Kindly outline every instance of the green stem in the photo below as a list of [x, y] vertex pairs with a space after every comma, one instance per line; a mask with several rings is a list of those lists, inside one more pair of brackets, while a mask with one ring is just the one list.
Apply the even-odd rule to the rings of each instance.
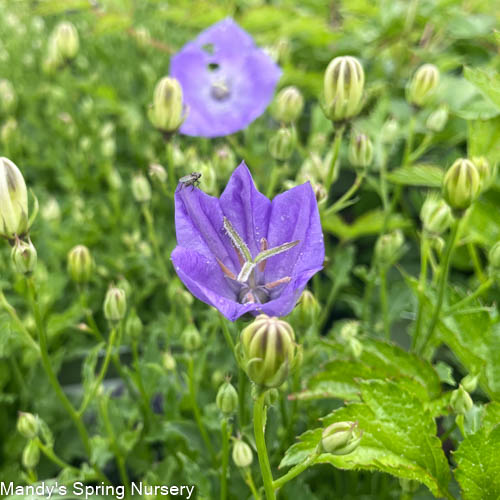
[[440, 439], [442, 443], [446, 440], [457, 427], [457, 424], [456, 419], [453, 424], [440, 436]]
[[410, 155], [413, 148], [414, 137], [416, 121], [415, 117], [412, 113], [409, 124], [408, 129], [408, 133], [404, 153], [403, 157], [402, 166], [408, 166], [411, 160]]
[[80, 470], [72, 466], [64, 461], [54, 453], [53, 449], [45, 445], [37, 437], [36, 443], [41, 452], [50, 460], [56, 465], [62, 469], [66, 469], [70, 470], [74, 474], [79, 474]]
[[196, 396], [196, 386], [194, 370], [194, 362], [193, 357], [189, 354], [188, 361], [188, 378], [189, 392], [192, 410], [200, 433], [205, 444], [207, 449], [209, 452], [213, 461], [215, 462], [215, 453], [211, 442], [208, 434], [202, 420], [200, 411], [197, 403]]
[[261, 497], [256, 487], [253, 479], [252, 472], [250, 467], [248, 467], [245, 471], [244, 476], [245, 482], [248, 486], [255, 500], [261, 500]]
[[344, 207], [346, 202], [354, 195], [361, 185], [363, 180], [365, 176], [365, 171], [357, 173], [357, 174], [354, 182], [348, 190], [333, 204], [329, 208], [325, 210], [324, 215], [327, 216], [331, 214], [337, 213], [339, 211]]
[[89, 457], [91, 451], [89, 437], [86, 429], [81, 419], [64, 392], [52, 368], [52, 364], [49, 357], [47, 336], [45, 328], [38, 303], [36, 290], [32, 277], [26, 279], [28, 285], [30, 300], [39, 336], [40, 350], [42, 365], [48, 377], [50, 383], [59, 400], [66, 410], [70, 417], [73, 421], [78, 431], [86, 452]]
[[223, 416], [221, 424], [222, 448], [222, 458], [221, 477], [220, 500], [227, 500], [227, 480], [229, 457], [229, 447], [230, 425], [228, 430], [228, 424], [227, 419]]
[[388, 303], [387, 286], [387, 266], [380, 266], [379, 276], [380, 280], [380, 297], [382, 313], [383, 320], [383, 324], [386, 340], [391, 341], [390, 323]]
[[152, 244], [154, 253], [159, 267], [164, 278], [168, 280], [168, 270], [162, 255], [156, 234], [154, 226], [154, 221], [153, 216], [148, 204], [144, 203], [142, 205], [142, 212], [147, 226], [148, 238]]
[[137, 343], [137, 339], [135, 337], [132, 342], [132, 353], [133, 357], [134, 369], [136, 373], [136, 381], [137, 387], [141, 396], [142, 401], [142, 405], [144, 408], [144, 413], [147, 427], [152, 420], [153, 420], [153, 416], [149, 398], [148, 397], [143, 381], [140, 367], [140, 363]]
[[330, 189], [333, 182], [337, 162], [339, 157], [342, 140], [345, 129], [345, 125], [341, 125], [335, 132], [334, 143], [333, 141], [332, 152], [333, 150], [332, 158], [327, 175], [325, 179], [325, 187], [328, 193]]
[[438, 297], [434, 311], [428, 331], [419, 350], [420, 354], [424, 352], [428, 342], [432, 337], [439, 319], [440, 314], [443, 303], [445, 291], [448, 279], [449, 270], [453, 251], [457, 237], [460, 223], [460, 219], [458, 219], [453, 222], [450, 234], [444, 251], [441, 267], [438, 285]]
[[281, 488], [285, 484], [296, 477], [312, 465], [313, 465], [319, 454], [316, 450], [303, 462], [293, 467], [289, 472], [273, 482], [273, 487], [275, 490]]
[[447, 316], [453, 314], [461, 310], [471, 302], [482, 295], [485, 292], [496, 282], [493, 278], [488, 278], [488, 280], [480, 285], [475, 291], [452, 306], [447, 309], [442, 315]]
[[481, 263], [477, 251], [476, 247], [473, 242], [469, 242], [467, 246], [474, 268], [478, 280], [482, 283], [486, 282], [487, 279], [482, 269]]
[[175, 173], [174, 157], [173, 150], [173, 145], [171, 140], [167, 138], [166, 145], [166, 154], [167, 164], [168, 180], [174, 191], [177, 185], [177, 181]]
[[232, 352], [236, 360], [235, 345], [232, 337], [225, 319], [223, 315], [219, 313], [219, 318], [221, 326], [222, 331], [226, 341]]
[[424, 300], [425, 296], [425, 289], [427, 282], [427, 273], [428, 251], [428, 240], [426, 234], [421, 234], [421, 252], [420, 259], [421, 265], [418, 289], [418, 307], [415, 330], [412, 342], [412, 350], [415, 350], [419, 340], [421, 333], [423, 318], [423, 314], [425, 302]]
[[271, 173], [269, 182], [268, 187], [266, 193], [267, 198], [271, 198], [274, 193], [276, 186], [277, 183], [279, 179], [281, 171], [281, 167], [280, 163], [278, 163], [271, 169]]
[[408, 161], [409, 164], [412, 164], [418, 160], [427, 150], [432, 141], [434, 135], [429, 133], [424, 136], [424, 137], [421, 143], [420, 144], [414, 151], [409, 154]]
[[254, 418], [254, 432], [258, 456], [260, 468], [267, 500], [276, 500], [273, 484], [273, 479], [266, 446], [265, 437], [264, 421], [265, 409], [265, 391], [261, 391], [254, 403], [254, 410], [253, 414]]

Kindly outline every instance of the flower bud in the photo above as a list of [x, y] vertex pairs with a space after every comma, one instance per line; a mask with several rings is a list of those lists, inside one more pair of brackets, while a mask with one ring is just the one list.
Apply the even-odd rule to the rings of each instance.
[[363, 350], [363, 346], [362, 343], [356, 338], [354, 337], [350, 339], [349, 338], [348, 343], [349, 349], [351, 353], [355, 358], [359, 358], [362, 354]]
[[432, 98], [438, 86], [440, 76], [438, 68], [431, 64], [425, 64], [420, 66], [413, 76], [408, 88], [407, 97], [409, 102], [414, 105], [421, 107], [426, 105]]
[[347, 342], [354, 338], [358, 335], [360, 327], [359, 321], [351, 320], [342, 325], [340, 331], [340, 335], [343, 340]]
[[488, 257], [489, 263], [491, 267], [494, 271], [500, 271], [500, 241], [497, 241], [492, 247], [489, 252]]
[[108, 321], [117, 322], [123, 319], [126, 313], [127, 302], [126, 297], [126, 292], [121, 288], [119, 288], [111, 285], [107, 292], [104, 302], [103, 308], [105, 317]]
[[234, 168], [235, 160], [234, 152], [227, 146], [224, 145], [215, 150], [213, 160], [213, 164], [216, 171], [222, 173], [230, 172]]
[[17, 425], [17, 431], [24, 437], [28, 439], [33, 439], [38, 435], [40, 428], [38, 417], [30, 413], [24, 412], [19, 412], [18, 416]]
[[298, 349], [295, 343], [295, 336], [292, 328], [288, 323], [277, 318], [261, 314], [248, 326], [241, 333], [241, 344], [243, 361], [246, 372], [250, 379], [258, 385], [269, 388], [278, 387], [284, 382], [290, 371], [299, 360]]
[[184, 329], [181, 335], [181, 341], [183, 346], [185, 350], [190, 351], [194, 351], [200, 348], [202, 344], [202, 340], [200, 334], [198, 330], [194, 324], [190, 324]]
[[364, 134], [351, 134], [351, 136], [348, 153], [349, 162], [355, 167], [366, 168], [371, 165], [373, 158], [373, 145], [370, 139]]
[[135, 310], [132, 310], [127, 318], [125, 330], [128, 336], [133, 339], [138, 339], [141, 335], [143, 331], [143, 324], [140, 318], [137, 314]]
[[152, 107], [150, 108], [149, 117], [150, 121], [156, 128], [165, 132], [173, 132], [177, 130], [182, 123], [184, 118], [183, 113], [183, 96], [182, 89], [179, 82], [175, 79], [170, 77], [164, 77], [158, 83], [155, 88]]
[[423, 204], [420, 213], [420, 217], [424, 230], [430, 234], [435, 235], [439, 235], [445, 232], [449, 227], [453, 219], [450, 207], [444, 200], [433, 194], [430, 194]]
[[483, 192], [489, 189], [493, 183], [496, 177], [497, 173], [496, 165], [492, 168], [488, 160], [484, 157], [473, 157], [471, 160], [476, 167], [480, 178], [481, 191]]
[[445, 175], [443, 182], [443, 196], [446, 201], [453, 211], [460, 213], [466, 210], [470, 206], [480, 193], [481, 183], [479, 174], [475, 165], [470, 161], [466, 159], [457, 159], [454, 163], [448, 170]]
[[274, 108], [274, 116], [277, 121], [287, 124], [290, 124], [296, 122], [300, 116], [302, 112], [304, 104], [304, 98], [298, 89], [294, 86], [290, 86], [282, 89], [277, 95]]
[[476, 375], [468, 374], [461, 380], [460, 384], [464, 389], [467, 393], [471, 393], [475, 391], [477, 387], [479, 376], [480, 375]]
[[15, 235], [22, 236], [28, 231], [28, 204], [27, 191], [24, 179], [17, 166], [11, 161], [4, 157], [0, 157], [0, 235], [10, 240], [14, 239]]
[[162, 363], [165, 370], [168, 371], [174, 371], [176, 368], [176, 361], [174, 357], [170, 351], [166, 351], [168, 352], [163, 353], [162, 359]]
[[237, 467], [242, 468], [248, 467], [252, 464], [253, 458], [253, 454], [252, 450], [249, 445], [240, 439], [236, 439], [233, 446], [232, 457], [234, 462]]
[[136, 174], [133, 178], [131, 183], [131, 187], [134, 198], [137, 202], [142, 203], [150, 202], [152, 194], [151, 190], [151, 186], [149, 182], [145, 176], [141, 174]]
[[40, 451], [37, 444], [35, 440], [30, 440], [26, 445], [23, 451], [22, 456], [22, 462], [23, 466], [27, 469], [33, 469], [38, 465], [40, 456]]
[[344, 120], [352, 117], [358, 114], [361, 109], [365, 78], [363, 69], [360, 63], [356, 58], [349, 56], [335, 57], [329, 64], [326, 70], [324, 78], [325, 115], [334, 122]]
[[301, 329], [307, 329], [308, 327], [313, 325], [315, 321], [318, 316], [320, 309], [319, 304], [314, 295], [308, 290], [304, 290], [302, 293], [300, 298], [294, 311], [294, 317], [297, 321], [298, 325]]
[[469, 394], [462, 385], [459, 385], [459, 388], [453, 391], [450, 400], [450, 405], [453, 411], [459, 415], [462, 415], [468, 412], [473, 407], [473, 403], [472, 399]]
[[134, 34], [136, 40], [138, 45], [140, 48], [144, 48], [148, 46], [150, 44], [151, 40], [151, 36], [149, 31], [146, 27], [142, 26], [140, 26], [135, 29]]
[[447, 105], [442, 105], [436, 110], [431, 113], [428, 117], [426, 121], [426, 126], [430, 131], [435, 132], [441, 132], [444, 128], [448, 120], [448, 116], [449, 114]]
[[398, 123], [396, 119], [390, 117], [383, 125], [381, 131], [381, 139], [382, 143], [386, 144], [390, 144], [394, 142], [397, 138], [399, 133], [400, 128]]
[[203, 183], [204, 191], [209, 194], [213, 195], [217, 195], [217, 175], [214, 168], [211, 164], [206, 162], [202, 162], [196, 169], [201, 175], [203, 179]]
[[93, 269], [93, 261], [89, 249], [84, 245], [78, 245], [73, 247], [68, 254], [68, 272], [72, 280], [77, 283], [87, 283], [91, 277]]
[[293, 153], [294, 149], [295, 149], [296, 139], [293, 129], [289, 128], [281, 128], [269, 139], [269, 151], [272, 157], [277, 160], [284, 161], [289, 159]]
[[16, 272], [26, 275], [31, 274], [35, 269], [37, 261], [37, 251], [29, 238], [27, 242], [16, 237], [15, 243], [11, 251], [11, 260]]
[[311, 186], [313, 190], [317, 203], [319, 204], [327, 199], [328, 195], [328, 193], [326, 189], [323, 185], [324, 184], [316, 183], [311, 183]]
[[399, 230], [395, 230], [395, 231], [381, 235], [378, 239], [375, 246], [375, 254], [378, 261], [381, 265], [390, 265], [398, 259], [401, 250], [404, 243], [404, 238], [403, 233]]
[[357, 422], [347, 421], [332, 424], [323, 430], [322, 437], [320, 444], [320, 448], [321, 452], [334, 454], [335, 455], [345, 455], [354, 451], [359, 445], [361, 441], [362, 435]]
[[16, 93], [14, 88], [10, 81], [6, 79], [0, 79], [0, 113], [4, 114], [8, 114], [12, 112], [16, 107], [17, 99]]
[[168, 176], [166, 171], [164, 167], [162, 165], [155, 163], [153, 163], [149, 165], [149, 175], [152, 180], [156, 180], [161, 184], [165, 184], [167, 180]]
[[227, 380], [219, 389], [216, 398], [216, 404], [218, 408], [224, 415], [228, 416], [236, 412], [238, 407], [238, 394], [236, 390], [232, 384]]
[[18, 124], [17, 120], [11, 117], [7, 119], [0, 129], [0, 140], [5, 147], [11, 147], [17, 143], [18, 135]]
[[53, 33], [54, 47], [60, 59], [67, 60], [73, 59], [77, 54], [79, 47], [79, 40], [78, 33], [74, 25], [70, 22], [61, 22], [56, 27]]

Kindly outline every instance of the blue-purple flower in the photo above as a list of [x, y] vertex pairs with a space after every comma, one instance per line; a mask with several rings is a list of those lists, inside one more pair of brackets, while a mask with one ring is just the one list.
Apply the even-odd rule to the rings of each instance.
[[216, 308], [226, 317], [232, 321], [246, 313], [284, 316], [291, 312], [309, 279], [322, 268], [324, 257], [324, 243], [317, 204], [314, 193], [309, 183], [302, 184], [277, 196], [271, 201], [257, 190], [247, 167], [243, 162], [233, 173], [220, 198], [212, 197], [193, 187], [180, 185], [175, 196], [175, 216], [177, 243], [171, 257], [178, 275], [194, 296]]
[[281, 70], [264, 51], [256, 47], [251, 36], [241, 29], [232, 19], [228, 18], [217, 23], [204, 31], [195, 39], [187, 44], [171, 60], [170, 74], [180, 82], [183, 90], [184, 101], [188, 114], [180, 129], [181, 133], [192, 136], [216, 137], [231, 134], [244, 128], [263, 113], [273, 97], [274, 91], [281, 74]]

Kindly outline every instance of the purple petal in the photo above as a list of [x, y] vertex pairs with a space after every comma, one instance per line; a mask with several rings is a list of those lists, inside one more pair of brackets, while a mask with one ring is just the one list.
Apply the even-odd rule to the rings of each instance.
[[267, 236], [269, 247], [274, 247], [284, 243], [299, 240], [299, 244], [290, 250], [268, 259], [265, 270], [265, 282], [269, 283], [287, 276], [293, 277], [312, 269], [321, 269], [324, 261], [324, 242], [319, 213], [314, 193], [309, 183], [305, 183], [275, 197], [272, 202], [271, 211]]
[[266, 236], [271, 206], [269, 199], [259, 192], [255, 186], [250, 172], [243, 161], [233, 173], [225, 189], [220, 198], [220, 206], [224, 214], [247, 244], [253, 257], [254, 257], [260, 252], [260, 239]]

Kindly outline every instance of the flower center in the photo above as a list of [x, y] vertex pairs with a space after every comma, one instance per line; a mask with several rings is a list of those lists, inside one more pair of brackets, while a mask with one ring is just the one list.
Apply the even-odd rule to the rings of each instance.
[[229, 98], [231, 93], [229, 85], [226, 80], [219, 79], [212, 82], [211, 91], [211, 95], [215, 100], [220, 101], [224, 101]]

